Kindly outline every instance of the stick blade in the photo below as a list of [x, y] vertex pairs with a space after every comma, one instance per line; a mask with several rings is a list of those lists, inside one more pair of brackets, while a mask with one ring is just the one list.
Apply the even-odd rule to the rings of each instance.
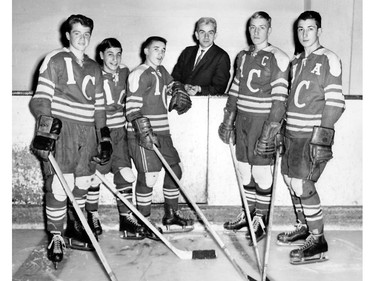
[[216, 258], [216, 254], [215, 250], [195, 250], [193, 251], [192, 252], [192, 259], [214, 259]]

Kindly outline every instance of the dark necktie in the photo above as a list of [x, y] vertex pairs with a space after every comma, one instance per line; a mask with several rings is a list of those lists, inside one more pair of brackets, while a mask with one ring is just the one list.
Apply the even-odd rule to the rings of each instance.
[[197, 59], [197, 60], [193, 68], [193, 70], [194, 70], [202, 58], [203, 56], [204, 50], [201, 50], [201, 52], [198, 58]]

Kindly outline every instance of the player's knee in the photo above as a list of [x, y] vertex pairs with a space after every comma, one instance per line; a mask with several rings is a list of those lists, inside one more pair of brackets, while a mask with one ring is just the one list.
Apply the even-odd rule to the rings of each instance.
[[271, 166], [253, 166], [252, 169], [252, 173], [254, 180], [258, 185], [260, 189], [268, 189], [271, 187], [273, 178], [272, 175], [272, 171]]
[[150, 188], [154, 187], [154, 186], [156, 183], [158, 178], [159, 172], [149, 172], [145, 173], [145, 178], [146, 186]]
[[238, 165], [239, 174], [240, 174], [242, 180], [242, 184], [245, 186], [249, 185], [251, 181], [251, 166], [247, 163], [243, 162], [239, 162]]
[[296, 196], [300, 197], [302, 195], [303, 191], [303, 181], [302, 179], [292, 178], [291, 177], [290, 185]]
[[94, 176], [95, 175], [90, 175], [92, 176], [84, 176], [76, 177], [75, 186], [79, 189], [83, 190], [87, 190], [92, 184], [92, 183]]
[[291, 185], [291, 178], [284, 174], [283, 177], [284, 181], [288, 188], [291, 193], [294, 194], [294, 191]]
[[307, 199], [315, 195], [316, 194], [316, 190], [314, 182], [309, 180], [303, 180], [303, 191], [300, 197], [304, 199]]
[[[182, 178], [183, 171], [182, 168], [182, 164], [178, 163], [180, 164], [174, 165], [171, 166], [171, 167], [173, 171], [179, 180], [180, 179]], [[167, 170], [166, 172], [168, 173]]]
[[99, 186], [101, 184], [101, 180], [95, 175], [94, 174], [91, 184], [92, 188], [93, 187]]
[[[59, 179], [55, 174], [52, 179], [51, 187], [52, 193], [53, 193], [56, 200], [61, 201], [61, 202], [65, 200], [67, 196], [65, 191]], [[70, 190], [73, 190], [74, 186], [74, 175], [72, 174], [63, 174], [64, 178], [67, 183]]]
[[117, 173], [114, 175], [119, 174], [126, 182], [130, 183], [133, 183], [136, 179], [136, 177], [133, 172], [131, 168], [129, 167], [123, 167], [125, 168], [121, 168], [118, 173]]

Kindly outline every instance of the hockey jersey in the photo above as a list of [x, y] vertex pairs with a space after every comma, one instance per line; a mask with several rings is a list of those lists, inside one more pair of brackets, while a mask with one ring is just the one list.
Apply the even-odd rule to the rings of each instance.
[[[286, 120], [286, 135], [290, 137], [301, 138], [306, 138], [310, 137], [314, 126], [320, 126], [324, 117], [324, 113], [335, 112], [340, 115], [343, 111], [345, 107], [344, 97], [342, 91], [342, 68], [340, 59], [331, 51], [323, 47], [320, 47], [306, 57], [304, 52], [296, 56], [292, 62], [291, 69], [291, 74], [292, 78], [290, 94], [287, 105]], [[334, 118], [338, 119], [339, 115]]]
[[106, 126], [105, 107], [105, 101], [103, 93], [103, 84], [100, 66], [85, 54], [81, 67], [78, 63], [77, 59], [73, 53], [67, 48], [63, 48], [58, 50], [53, 51], [46, 56], [40, 68], [37, 88], [30, 105], [33, 112], [36, 116], [43, 114], [48, 115], [72, 122], [88, 125], [95, 125], [99, 128]]
[[229, 95], [226, 107], [230, 111], [236, 111], [245, 115], [260, 116], [268, 116], [273, 106], [284, 108], [286, 100], [288, 96], [288, 85], [289, 57], [282, 51], [276, 47], [269, 45], [267, 47], [257, 52], [254, 51], [254, 46], [251, 46], [249, 51], [241, 51], [237, 57], [237, 65], [236, 74], [228, 94]]
[[134, 129], [131, 122], [137, 116], [141, 115], [149, 119], [154, 132], [161, 134], [168, 135], [170, 132], [167, 112], [167, 87], [174, 79], [163, 66], [158, 66], [156, 70], [150, 66], [143, 64], [136, 68], [129, 74], [128, 85], [128, 91], [126, 101], [126, 116], [129, 122], [128, 127], [129, 133], [134, 133]]
[[107, 120], [107, 125], [110, 129], [113, 128], [117, 128], [125, 126], [126, 121], [124, 113], [125, 100], [126, 94], [127, 81], [129, 73], [128, 67], [121, 65], [115, 74], [108, 73], [103, 70], [103, 85], [107, 108], [106, 112]]

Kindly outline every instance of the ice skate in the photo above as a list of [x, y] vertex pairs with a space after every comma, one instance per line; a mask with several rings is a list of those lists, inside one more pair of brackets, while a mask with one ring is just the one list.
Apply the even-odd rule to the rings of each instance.
[[244, 227], [246, 227], [248, 226], [246, 216], [244, 211], [241, 211], [241, 212], [234, 220], [225, 222], [223, 226], [225, 230], [230, 230], [236, 232]]
[[50, 236], [50, 241], [48, 246], [47, 247], [47, 255], [48, 259], [52, 261], [54, 265], [55, 269], [57, 269], [57, 264], [62, 261], [65, 247], [66, 247], [65, 242], [62, 236], [60, 231], [51, 231]]
[[165, 213], [162, 219], [162, 223], [165, 227], [164, 233], [175, 233], [188, 232], [193, 230], [194, 228], [193, 224], [193, 220], [184, 218], [179, 210], [174, 210], [170, 207], [166, 207], [165, 209]]
[[[145, 230], [145, 234], [146, 238], [148, 238], [157, 241], [161, 241], [159, 237], [154, 234], [154, 233], [147, 225], [143, 224], [142, 224]], [[152, 225], [162, 234], [163, 234], [163, 232], [162, 228], [157, 226], [153, 223], [150, 221], [149, 217], [144, 217], [149, 220]]]
[[[68, 214], [67, 227], [65, 231], [65, 236], [67, 239], [68, 243], [67, 247], [74, 249], [88, 251], [93, 251], [94, 249], [93, 245], [92, 245], [89, 237], [86, 232], [86, 231], [83, 226], [75, 212], [72, 208], [68, 207]], [[94, 234], [94, 235], [97, 240], [97, 237], [95, 233]]]
[[290, 253], [290, 263], [294, 265], [327, 261], [328, 257], [325, 255], [328, 250], [328, 245], [325, 239], [323, 234], [318, 235], [310, 234], [306, 240], [303, 246], [297, 249], [292, 250]]
[[120, 215], [120, 218], [119, 229], [122, 233], [120, 237], [123, 239], [130, 240], [141, 240], [145, 238], [146, 237], [145, 228], [145, 227], [140, 224], [137, 219], [132, 213], [129, 213], [124, 215]]
[[310, 234], [308, 230], [308, 228], [306, 224], [302, 224], [299, 222], [295, 225], [295, 229], [293, 231], [283, 232], [277, 235], [277, 243], [278, 245], [287, 246], [302, 246], [309, 235]]
[[[255, 235], [257, 242], [258, 242], [263, 239], [266, 235], [266, 228], [262, 216], [255, 215], [253, 219], [253, 227]], [[252, 238], [250, 232], [247, 232], [245, 235], [246, 238], [250, 240], [249, 245], [249, 246], [253, 246], [253, 243]]]
[[101, 224], [99, 218], [99, 216], [97, 211], [88, 211], [87, 214], [87, 221], [93, 233], [97, 235], [98, 236], [102, 234], [102, 229]]

